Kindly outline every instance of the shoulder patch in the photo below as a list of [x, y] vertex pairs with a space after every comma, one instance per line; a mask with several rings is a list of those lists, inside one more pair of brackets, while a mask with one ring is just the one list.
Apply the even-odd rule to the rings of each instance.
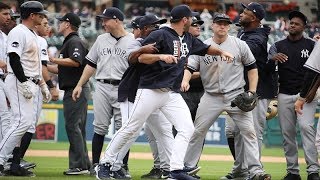
[[47, 53], [46, 49], [42, 49], [41, 51], [43, 55], [47, 55]]
[[17, 42], [13, 42], [11, 46], [14, 47], [19, 47], [19, 43]]

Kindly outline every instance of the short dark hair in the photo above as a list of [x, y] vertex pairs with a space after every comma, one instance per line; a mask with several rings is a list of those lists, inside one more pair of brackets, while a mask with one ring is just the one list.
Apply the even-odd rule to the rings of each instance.
[[71, 28], [71, 30], [75, 31], [76, 33], [78, 31], [79, 27], [73, 26], [75, 25], [70, 24]]
[[11, 9], [10, 6], [4, 3], [0, 2], [0, 10], [7, 9]]

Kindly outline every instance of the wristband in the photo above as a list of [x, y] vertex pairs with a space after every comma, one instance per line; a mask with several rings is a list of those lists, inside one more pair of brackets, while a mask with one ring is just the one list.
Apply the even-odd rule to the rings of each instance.
[[48, 88], [54, 88], [55, 87], [52, 82], [53, 81], [49, 80], [47, 82], [46, 80], [46, 84], [50, 87]]

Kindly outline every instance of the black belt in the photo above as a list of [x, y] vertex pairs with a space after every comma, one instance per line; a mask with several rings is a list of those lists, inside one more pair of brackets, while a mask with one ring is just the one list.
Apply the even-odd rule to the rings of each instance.
[[104, 79], [98, 79], [96, 80], [102, 83], [105, 83], [115, 85], [119, 85], [121, 81], [119, 80]]
[[40, 81], [41, 80], [33, 77], [28, 77], [26, 76], [27, 79], [32, 81], [33, 83], [38, 84]]

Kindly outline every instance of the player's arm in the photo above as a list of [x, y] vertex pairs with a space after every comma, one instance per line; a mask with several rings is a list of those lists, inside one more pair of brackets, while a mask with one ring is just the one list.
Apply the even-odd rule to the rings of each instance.
[[0, 67], [1, 69], [6, 68], [7, 64], [2, 60], [0, 60]]
[[80, 65], [80, 63], [76, 61], [69, 58], [61, 58], [49, 57], [50, 62], [54, 63], [61, 66], [75, 67], [79, 67]]
[[257, 67], [255, 63], [252, 64], [248, 66], [245, 67], [248, 69], [248, 75], [249, 87], [249, 91], [254, 92], [256, 92], [258, 81], [258, 71]]
[[192, 77], [192, 73], [190, 69], [186, 68], [184, 71], [184, 74], [182, 82], [181, 81], [181, 86], [180, 90], [183, 92], [185, 92], [189, 90], [190, 86], [190, 84], [189, 83]]
[[135, 64], [139, 62], [138, 57], [142, 54], [147, 53], [145, 54], [157, 53], [158, 51], [158, 50], [155, 46], [156, 43], [152, 43], [154, 44], [150, 44], [140, 47], [138, 50], [131, 52], [128, 59], [131, 64]]
[[17, 78], [21, 83], [27, 81], [27, 79], [23, 70], [23, 68], [20, 61], [20, 56], [14, 52], [10, 52], [9, 55], [9, 61], [10, 65], [12, 68], [13, 72]]
[[176, 63], [177, 63], [177, 58], [175, 56], [167, 54], [141, 54], [138, 59], [139, 62], [141, 63], [148, 64], [152, 64], [158, 61], [163, 61], [169, 64]]
[[58, 65], [56, 64], [52, 65], [54, 64], [47, 64], [47, 68], [50, 73], [58, 74]]
[[59, 93], [56, 87], [51, 80], [47, 66], [47, 61], [45, 60], [46, 61], [42, 61], [42, 73], [43, 79], [46, 84], [49, 88], [50, 94], [51, 92], [52, 99], [53, 101], [57, 101], [59, 98]]
[[76, 86], [73, 91], [72, 96], [73, 100], [75, 101], [79, 98], [82, 91], [82, 86], [86, 83], [87, 83], [90, 77], [95, 73], [96, 69], [96, 65], [94, 64], [90, 61], [88, 61], [88, 63], [85, 67], [79, 81], [78, 82]]

